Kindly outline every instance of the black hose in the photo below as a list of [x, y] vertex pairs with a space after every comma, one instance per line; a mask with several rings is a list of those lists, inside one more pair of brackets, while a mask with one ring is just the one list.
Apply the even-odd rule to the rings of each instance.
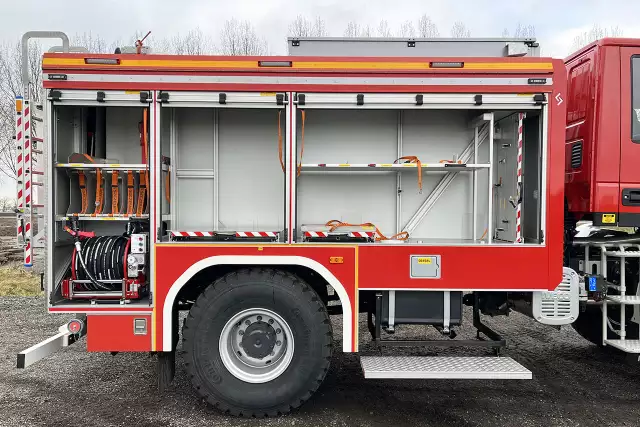
[[84, 239], [80, 244], [76, 246], [75, 278], [78, 280], [88, 280], [91, 282], [83, 285], [88, 290], [115, 290], [120, 288], [122, 284], [116, 283], [104, 283], [99, 280], [116, 280], [120, 281], [125, 279], [126, 254], [129, 238], [124, 236], [102, 236]]

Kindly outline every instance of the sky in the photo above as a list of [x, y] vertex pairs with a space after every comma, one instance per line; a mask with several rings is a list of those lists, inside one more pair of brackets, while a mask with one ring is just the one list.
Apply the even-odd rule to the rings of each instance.
[[[271, 54], [286, 54], [286, 36], [289, 23], [299, 14], [311, 19], [317, 16], [323, 17], [329, 35], [342, 36], [348, 22], [352, 21], [375, 28], [382, 18], [386, 20], [395, 32], [406, 19], [415, 22], [425, 13], [437, 24], [441, 36], [447, 37], [454, 22], [461, 21], [470, 29], [472, 37], [500, 37], [505, 27], [512, 33], [518, 24], [533, 25], [544, 56], [563, 57], [569, 54], [575, 37], [589, 30], [596, 24], [603, 28], [619, 27], [625, 37], [640, 37], [640, 27], [636, 18], [640, 15], [640, 2], [628, 0], [546, 0], [492, 1], [460, 0], [456, 1], [404, 0], [398, 2], [379, 0], [224, 0], [62, 0], [54, 2], [42, 0], [23, 0], [16, 2], [2, 0], [0, 7], [0, 43], [15, 43], [24, 32], [31, 30], [60, 30], [70, 35], [88, 33], [98, 35], [110, 43], [116, 40], [127, 40], [136, 32], [153, 31], [147, 43], [153, 48], [153, 38], [163, 38], [186, 33], [197, 27], [215, 41], [225, 21], [233, 18], [250, 21], [258, 33], [266, 39]], [[0, 182], [0, 197], [13, 195], [15, 185], [6, 181]]]

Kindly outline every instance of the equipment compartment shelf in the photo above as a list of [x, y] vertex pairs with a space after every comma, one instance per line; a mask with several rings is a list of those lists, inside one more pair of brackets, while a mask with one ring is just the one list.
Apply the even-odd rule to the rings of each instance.
[[144, 164], [102, 164], [66, 163], [57, 163], [55, 168], [75, 170], [79, 170], [96, 171], [98, 168], [104, 171], [123, 170], [129, 170], [136, 171], [145, 170], [149, 167]]
[[[325, 171], [329, 172], [336, 171], [368, 171], [372, 172], [409, 171], [418, 169], [417, 163], [383, 164], [371, 163], [373, 164], [301, 164], [301, 171]], [[486, 169], [490, 168], [490, 164], [470, 164], [448, 163], [423, 163], [420, 168], [424, 170], [434, 169], [439, 172], [446, 171], [456, 172], [465, 170]]]
[[[101, 214], [97, 215], [87, 214], [78, 214], [77, 216], [80, 221], [128, 221], [131, 219], [148, 219], [150, 215], [146, 214], [138, 216], [134, 215], [118, 214]], [[77, 215], [56, 215], [56, 221], [59, 222], [67, 221], [72, 217]]]

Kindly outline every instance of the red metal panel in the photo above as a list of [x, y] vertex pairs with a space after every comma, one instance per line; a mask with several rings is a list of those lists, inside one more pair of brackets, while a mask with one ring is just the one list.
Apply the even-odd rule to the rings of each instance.
[[[175, 281], [193, 264], [206, 258], [218, 255], [269, 256], [297, 256], [306, 257], [318, 262], [329, 270], [340, 282], [344, 287], [351, 302], [352, 312], [357, 316], [356, 293], [357, 286], [356, 279], [356, 248], [352, 246], [336, 245], [311, 246], [307, 245], [257, 245], [181, 244], [156, 244], [155, 295], [155, 301], [158, 308], [156, 312], [155, 323], [156, 348], [161, 348], [162, 338], [163, 306], [169, 290]], [[330, 257], [343, 257], [344, 264], [330, 264]], [[354, 341], [356, 336], [356, 328], [354, 324]]]
[[[637, 80], [634, 85], [632, 77], [632, 58], [636, 57], [640, 57], [640, 46], [636, 44], [636, 47], [629, 47], [621, 48], [620, 55], [621, 71], [620, 69], [621, 82], [619, 102], [620, 107], [620, 168], [619, 172], [620, 188], [620, 193], [623, 189], [640, 188], [640, 174], [638, 170], [638, 165], [640, 165], [640, 142], [634, 142], [632, 139], [632, 120], [637, 121], [635, 109], [640, 109], [640, 104], [634, 105], [633, 102], [632, 91], [637, 94], [640, 93]], [[622, 204], [622, 197], [620, 197], [617, 211], [627, 213], [640, 213], [640, 206], [626, 206]], [[636, 68], [640, 66], [640, 58], [634, 61]], [[634, 74], [638, 75], [639, 71], [636, 69]], [[637, 103], [638, 94], [635, 97]]]
[[[446, 246], [405, 246], [364, 245], [359, 247], [359, 289], [391, 288], [402, 289], [447, 289], [466, 290], [537, 289], [542, 290], [555, 288], [561, 282], [561, 267], [552, 272], [553, 283], [548, 282], [550, 275], [547, 248], [541, 247], [513, 246], [509, 247], [469, 246], [464, 247]], [[441, 255], [441, 279], [410, 278], [410, 255]]]
[[[109, 352], [113, 351], [124, 352], [144, 352], [151, 351], [151, 316], [147, 315], [89, 315], [87, 318], [87, 350], [91, 352]], [[146, 319], [147, 323], [147, 331], [146, 335], [134, 335], [134, 319]]]

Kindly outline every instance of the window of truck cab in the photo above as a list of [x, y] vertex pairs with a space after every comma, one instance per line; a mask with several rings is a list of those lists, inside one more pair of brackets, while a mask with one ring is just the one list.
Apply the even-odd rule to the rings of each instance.
[[631, 138], [633, 142], [640, 143], [640, 55], [636, 55], [631, 57], [631, 74], [632, 78], [631, 85], [632, 95], [631, 93], [632, 110], [631, 112], [632, 116], [631, 120], [632, 126], [632, 133]]

